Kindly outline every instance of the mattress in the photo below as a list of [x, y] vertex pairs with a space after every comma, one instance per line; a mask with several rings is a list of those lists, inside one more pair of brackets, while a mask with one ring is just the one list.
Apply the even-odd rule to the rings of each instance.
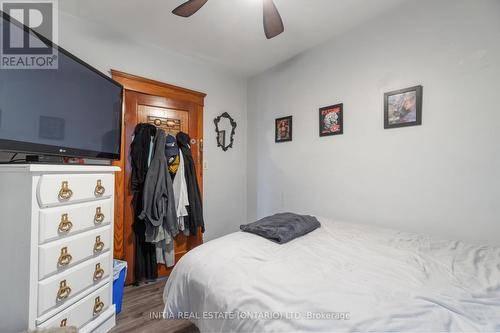
[[322, 226], [309, 234], [282, 245], [277, 244], [253, 234], [237, 232], [206, 243], [190, 251], [179, 261], [168, 280], [164, 290], [165, 318], [189, 319], [203, 332], [350, 332], [354, 331], [413, 332], [477, 331], [484, 332], [500, 332], [500, 247], [476, 246], [457, 241], [438, 240], [423, 235], [339, 222], [318, 218]]

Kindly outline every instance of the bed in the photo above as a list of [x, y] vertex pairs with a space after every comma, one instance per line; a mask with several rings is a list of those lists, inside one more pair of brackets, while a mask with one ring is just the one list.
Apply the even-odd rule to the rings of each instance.
[[437, 240], [423, 235], [339, 222], [319, 218], [321, 228], [281, 246], [254, 234], [237, 232], [206, 243], [189, 252], [179, 261], [168, 280], [164, 292], [166, 318], [188, 318], [203, 332], [306, 332], [397, 331], [428, 332], [461, 331], [500, 332], [500, 247], [476, 246], [456, 241]]

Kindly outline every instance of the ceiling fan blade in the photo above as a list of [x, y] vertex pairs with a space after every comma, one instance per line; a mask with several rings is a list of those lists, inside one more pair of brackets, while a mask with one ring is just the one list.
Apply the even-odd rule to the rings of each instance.
[[264, 29], [267, 39], [273, 38], [280, 34], [284, 31], [283, 21], [273, 1], [274, 0], [263, 0], [263, 17]]
[[189, 17], [198, 11], [208, 0], [189, 0], [175, 8], [172, 12], [174, 14], [183, 17]]

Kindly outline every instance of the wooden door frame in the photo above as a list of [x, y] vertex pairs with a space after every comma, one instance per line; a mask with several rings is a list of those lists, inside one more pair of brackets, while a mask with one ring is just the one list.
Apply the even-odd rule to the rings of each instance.
[[[179, 100], [192, 103], [196, 105], [196, 112], [198, 120], [196, 137], [193, 137], [199, 146], [199, 151], [202, 151], [203, 145], [203, 123], [204, 99], [207, 94], [196, 91], [153, 80], [111, 69], [111, 73], [113, 79], [121, 84], [124, 88], [124, 98], [122, 108], [122, 128], [123, 128], [121, 140], [121, 159], [112, 164], [121, 167], [121, 172], [115, 174], [115, 198], [114, 257], [122, 259], [125, 257], [125, 239], [124, 235], [125, 229], [124, 220], [125, 222], [126, 209], [131, 209], [130, 203], [125, 202], [128, 186], [125, 176], [125, 171], [128, 166], [125, 157], [127, 148], [125, 142], [126, 131], [125, 120], [137, 118], [128, 114], [125, 97], [125, 91], [131, 91], [156, 96]], [[201, 164], [197, 166], [198, 176], [202, 180], [202, 169]], [[200, 190], [203, 194], [203, 181], [199, 181]], [[202, 242], [201, 233], [198, 241]]]

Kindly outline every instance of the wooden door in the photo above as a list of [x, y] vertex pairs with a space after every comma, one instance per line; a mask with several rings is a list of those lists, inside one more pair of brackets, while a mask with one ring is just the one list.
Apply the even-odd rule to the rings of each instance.
[[[124, 96], [124, 122], [122, 159], [116, 164], [122, 167], [122, 173], [116, 176], [123, 179], [117, 181], [116, 193], [115, 216], [115, 250], [115, 257], [123, 258], [128, 264], [126, 284], [134, 283], [134, 272], [135, 236], [132, 227], [134, 216], [134, 212], [131, 205], [133, 194], [130, 190], [131, 168], [129, 160], [129, 151], [135, 126], [139, 123], [150, 123], [175, 136], [180, 131], [188, 133], [191, 138], [191, 147], [201, 193], [203, 188], [202, 162], [203, 154], [203, 105], [198, 97], [206, 95], [200, 93], [133, 76], [119, 72], [113, 71], [113, 77], [130, 89], [125, 89]], [[202, 243], [202, 235], [200, 230], [196, 236], [186, 236], [179, 234], [174, 240], [175, 261], [177, 262], [187, 251]], [[171, 272], [171, 268], [167, 269], [162, 265], [158, 265], [158, 276], [166, 276]], [[140, 84], [130, 83], [131, 79], [139, 80]], [[141, 92], [146, 90], [149, 94]]]

